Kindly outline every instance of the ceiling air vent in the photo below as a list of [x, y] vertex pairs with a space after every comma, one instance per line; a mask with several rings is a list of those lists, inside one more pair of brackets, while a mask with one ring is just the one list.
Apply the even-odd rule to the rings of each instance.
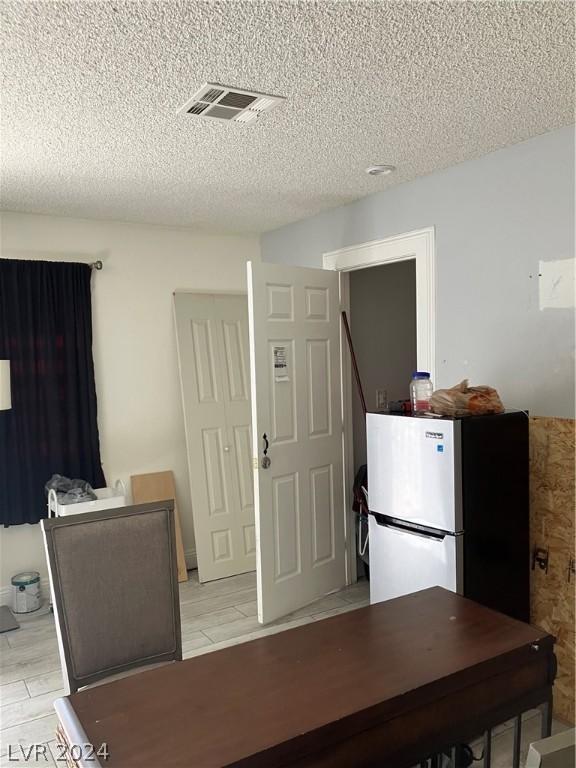
[[188, 113], [193, 114], [198, 114], [202, 113], [206, 109], [207, 109], [209, 105], [201, 102], [195, 102], [187, 111]]
[[178, 110], [179, 114], [183, 112], [203, 118], [250, 123], [256, 121], [260, 115], [276, 107], [284, 101], [285, 97], [267, 95], [212, 83], [206, 83]]

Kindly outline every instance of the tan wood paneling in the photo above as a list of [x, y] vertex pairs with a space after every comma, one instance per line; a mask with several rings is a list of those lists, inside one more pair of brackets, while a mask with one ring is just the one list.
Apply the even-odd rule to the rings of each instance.
[[572, 723], [575, 717], [574, 693], [575, 681], [575, 575], [569, 573], [570, 561], [575, 555], [575, 421], [568, 419], [532, 417], [530, 421], [530, 496], [531, 550], [537, 547], [549, 550], [549, 565], [547, 573], [536, 565], [531, 575], [531, 622], [557, 637], [556, 653], [559, 667], [554, 692], [554, 711], [557, 716]]
[[176, 495], [174, 479], [172, 471], [160, 472], [131, 476], [132, 496], [134, 504], [141, 503], [163, 501], [173, 499], [174, 504], [178, 582], [186, 582], [188, 578], [184, 553], [179, 515], [176, 500]]

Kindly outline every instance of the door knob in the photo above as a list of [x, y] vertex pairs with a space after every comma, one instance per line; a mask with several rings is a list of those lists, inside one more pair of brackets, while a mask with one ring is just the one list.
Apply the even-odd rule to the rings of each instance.
[[266, 432], [264, 433], [263, 438], [264, 443], [263, 456], [261, 460], [261, 465], [262, 469], [268, 469], [271, 463], [270, 459], [267, 455], [268, 451], [269, 443]]
[[229, 452], [230, 450], [230, 446], [224, 446], [224, 452]]

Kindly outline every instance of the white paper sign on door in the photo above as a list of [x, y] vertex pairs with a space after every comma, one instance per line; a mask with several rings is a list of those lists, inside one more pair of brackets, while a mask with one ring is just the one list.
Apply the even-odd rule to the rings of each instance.
[[285, 382], [290, 381], [288, 365], [288, 358], [286, 346], [274, 346], [273, 349], [274, 373], [274, 378], [275, 382]]

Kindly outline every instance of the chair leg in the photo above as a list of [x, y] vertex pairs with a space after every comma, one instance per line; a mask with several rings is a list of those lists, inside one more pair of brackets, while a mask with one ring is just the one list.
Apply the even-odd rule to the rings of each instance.
[[512, 768], [520, 768], [521, 734], [522, 736], [522, 718], [521, 714], [516, 716], [514, 720], [514, 729], [513, 752], [513, 757]]
[[491, 768], [491, 761], [492, 739], [492, 730], [488, 729], [484, 735], [484, 749], [483, 764], [484, 768]]
[[553, 710], [552, 703], [553, 705], [552, 697], [545, 702], [540, 706], [541, 714], [541, 738], [546, 738], [551, 735], [552, 725], [552, 714]]

